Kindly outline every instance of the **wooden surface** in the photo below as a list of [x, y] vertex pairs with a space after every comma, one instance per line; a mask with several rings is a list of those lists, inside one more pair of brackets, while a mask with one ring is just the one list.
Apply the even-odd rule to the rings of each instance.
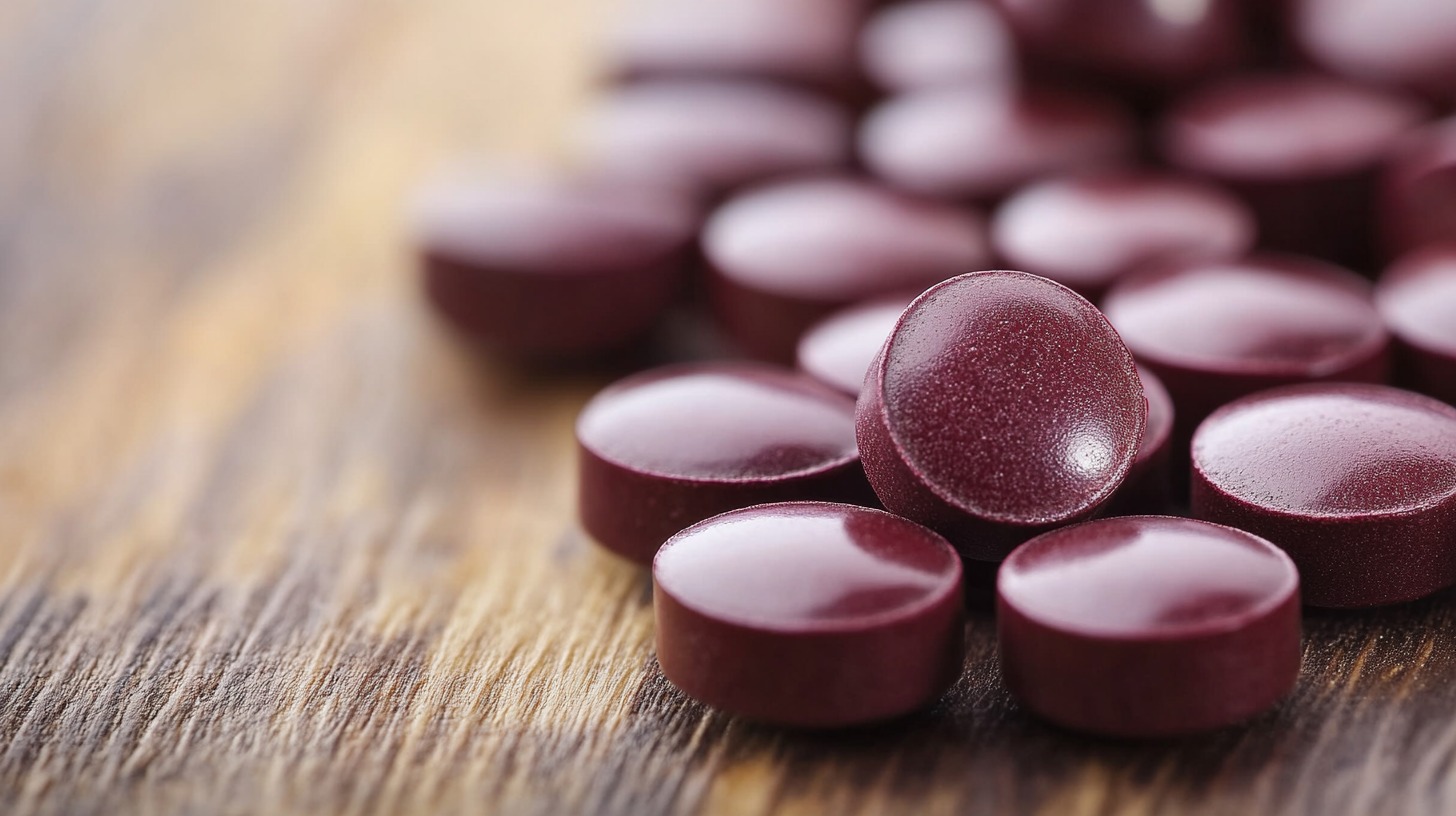
[[642, 572], [595, 552], [573, 528], [571, 419], [600, 380], [483, 370], [444, 340], [418, 308], [399, 227], [401, 199], [413, 179], [460, 151], [550, 155], [587, 82], [586, 44], [606, 10], [594, 0], [112, 0], [5, 0], [0, 5], [0, 813], [619, 813], [714, 812], [1375, 813], [1456, 811], [1456, 601], [1448, 597], [1377, 614], [1323, 615], [1309, 621], [1303, 682], [1286, 706], [1246, 727], [1195, 740], [1142, 746], [1077, 738], [1037, 723], [1012, 705], [998, 679], [990, 619], [973, 619], [966, 676], [938, 708], [905, 723], [851, 734], [811, 736], [749, 727], [685, 701], [653, 666], [649, 582]]

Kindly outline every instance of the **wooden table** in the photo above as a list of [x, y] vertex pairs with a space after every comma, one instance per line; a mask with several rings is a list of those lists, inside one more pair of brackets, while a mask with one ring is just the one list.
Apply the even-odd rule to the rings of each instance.
[[1312, 617], [1301, 685], [1287, 705], [1243, 728], [1175, 743], [1133, 744], [1080, 739], [1031, 720], [1009, 700], [996, 671], [992, 621], [974, 617], [965, 677], [938, 708], [904, 723], [847, 734], [805, 735], [753, 727], [702, 709], [665, 684], [653, 664], [649, 581], [643, 572], [596, 552], [573, 527], [571, 420], [601, 379], [486, 371], [442, 337], [417, 304], [399, 213], [411, 182], [458, 152], [551, 155], [587, 84], [587, 47], [606, 10], [594, 0], [130, 0], [6, 0], [0, 7], [0, 813], [605, 813], [718, 812], [1367, 813], [1456, 811], [1456, 617], [1450, 596], [1385, 612]]

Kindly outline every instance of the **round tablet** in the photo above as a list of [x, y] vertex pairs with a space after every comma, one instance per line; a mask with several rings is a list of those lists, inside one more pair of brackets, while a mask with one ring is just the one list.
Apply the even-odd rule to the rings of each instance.
[[1133, 359], [1098, 309], [1069, 289], [1041, 277], [1015, 271], [989, 271], [960, 276], [933, 287], [914, 301], [900, 318], [870, 372], [857, 406], [857, 435], [866, 474], [885, 508], [942, 532], [968, 558], [998, 561], [1016, 544], [1047, 529], [1087, 517], [1097, 510], [1125, 479], [1136, 456], [1146, 421], [1146, 403]]
[[690, 524], [729, 510], [768, 502], [800, 499], [862, 501], [870, 498], [856, 452], [852, 399], [793, 371], [757, 364], [716, 363], [665, 367], [631, 376], [601, 391], [583, 410], [576, 425], [579, 459], [579, 512], [583, 527], [599, 544], [631, 560], [647, 563], [666, 539]]
[[840, 0], [692, 0], [640, 0], [629, 7], [605, 42], [604, 57], [613, 73], [626, 80], [660, 77], [726, 77], [767, 79], [843, 93], [853, 83], [857, 31], [862, 12], [857, 3]]
[[1002, 670], [1009, 690], [1031, 711], [1064, 727], [1109, 736], [1151, 739], [1207, 731], [1241, 722], [1273, 706], [1293, 688], [1301, 665], [1300, 574], [1287, 556], [1269, 542], [1240, 530], [1196, 520], [1158, 516], [1132, 516], [1093, 521], [1050, 532], [1026, 543], [1005, 560], [998, 577], [998, 625]]
[[808, 331], [800, 340], [797, 351], [798, 367], [807, 374], [847, 394], [858, 397], [870, 366], [904, 310], [915, 295], [903, 295], [879, 299], [847, 308], [826, 318]]
[[964, 629], [959, 558], [944, 539], [923, 527], [885, 512], [840, 504], [797, 502], [753, 507], [720, 515], [682, 531], [663, 546], [653, 563], [658, 662], [668, 680], [696, 700], [748, 719], [776, 725], [811, 728], [856, 726], [897, 717], [928, 705], [943, 694], [961, 673]]
[[1164, 381], [1176, 407], [1174, 448], [1184, 450], [1194, 427], [1215, 408], [1245, 394], [1279, 385], [1318, 380], [1385, 381], [1388, 364], [1388, 337], [1372, 302], [1370, 284], [1348, 271], [1309, 259], [1269, 255], [1234, 261], [1188, 261], [1132, 275], [1111, 288], [1101, 307], [1137, 359]]
[[1107, 508], [1106, 515], [1156, 514], [1168, 511], [1172, 503], [1171, 451], [1173, 426], [1175, 411], [1171, 397], [1162, 383], [1151, 371], [1139, 366], [1138, 371], [1148, 406], [1146, 424], [1136, 457], [1127, 478], [1114, 495]]
[[582, 358], [618, 349], [645, 336], [670, 304], [686, 271], [699, 219], [695, 205], [684, 196], [633, 183], [574, 178], [503, 174], [498, 176], [460, 176], [436, 184], [423, 193], [414, 212], [413, 237], [422, 260], [425, 296], [440, 315], [462, 334], [500, 353], [524, 358]]
[[1293, 0], [1290, 27], [1301, 50], [1326, 69], [1356, 79], [1387, 85], [1399, 85], [1446, 100], [1456, 100], [1456, 5], [1446, 0]]
[[1252, 246], [1256, 224], [1245, 206], [1230, 194], [1205, 183], [1173, 176], [1136, 171], [1108, 171], [1047, 180], [1028, 186], [1007, 199], [996, 212], [991, 228], [992, 243], [999, 257], [1010, 266], [1056, 280], [1095, 300], [1117, 279], [1152, 262], [1187, 259], [1229, 258], [1244, 254]]
[[1391, 267], [1379, 281], [1376, 288], [1377, 307], [1396, 340], [1398, 383], [1456, 405], [1456, 241], [1430, 246], [1406, 256]]
[[1132, 156], [1135, 139], [1130, 119], [1116, 104], [1093, 97], [1041, 90], [954, 87], [926, 89], [894, 97], [873, 109], [861, 125], [858, 147], [863, 161], [874, 174], [897, 187], [923, 194], [960, 200], [992, 200], [1040, 176], [1118, 162]]
[[867, 22], [860, 38], [860, 58], [865, 74], [881, 88], [896, 92], [941, 85], [977, 83], [1005, 84], [1015, 81], [1016, 69], [1014, 48], [1010, 32], [998, 13], [983, 0], [909, 0], [879, 9]]
[[811, 325], [839, 308], [873, 297], [908, 290], [918, 292], [939, 281], [987, 265], [989, 257], [983, 222], [978, 214], [959, 207], [902, 194], [867, 181], [835, 177], [788, 181], [752, 189], [730, 200], [709, 218], [702, 237], [703, 252], [711, 271], [715, 311], [729, 336], [752, 357], [792, 363], [798, 339]]
[[1424, 113], [1418, 105], [1403, 97], [1315, 75], [1248, 76], [1229, 80], [1196, 92], [1169, 111], [1162, 126], [1163, 152], [1173, 166], [1224, 182], [1252, 206], [1259, 224], [1261, 243], [1270, 248], [1307, 254], [1359, 267], [1372, 257], [1375, 177], [1379, 163], [1405, 133], [1420, 122]]
[[594, 172], [673, 185], [712, 198], [748, 183], [791, 173], [831, 169], [847, 164], [851, 150], [851, 121], [846, 111], [836, 104], [813, 94], [761, 83], [662, 80], [626, 86], [602, 94], [587, 116], [579, 133], [583, 160]]
[[1398, 254], [1430, 243], [1456, 239], [1456, 116], [1431, 124], [1417, 131], [1401, 142], [1388, 161], [1380, 186], [1380, 215], [1385, 247], [1390, 254]]
[[1185, 85], [1234, 68], [1247, 54], [1244, 0], [1208, 0], [1152, 2], [1145, 0], [995, 0], [1014, 32], [1028, 68], [1035, 74], [1078, 81], [1093, 78], [1128, 91], [1158, 90]]
[[1356, 384], [1300, 385], [1262, 392], [1219, 409], [1200, 426], [1194, 437], [1192, 511], [1196, 517], [1236, 526], [1267, 538], [1290, 554], [1303, 576], [1305, 603], [1325, 607], [1367, 607], [1421, 598], [1456, 582], [1456, 409], [1421, 395], [1384, 386]]

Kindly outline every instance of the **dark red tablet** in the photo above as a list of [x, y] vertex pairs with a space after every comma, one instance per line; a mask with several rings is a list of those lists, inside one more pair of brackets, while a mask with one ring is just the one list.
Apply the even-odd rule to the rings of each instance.
[[1384, 382], [1388, 371], [1388, 337], [1373, 303], [1370, 284], [1349, 271], [1309, 259], [1267, 255], [1232, 261], [1189, 261], [1130, 276], [1112, 288], [1102, 303], [1104, 311], [1138, 361], [1164, 381], [1177, 409], [1173, 446], [1185, 450], [1193, 428], [1215, 408], [1241, 396], [1272, 386], [1322, 380]]
[[861, 158], [870, 171], [888, 183], [913, 192], [962, 201], [994, 201], [1022, 184], [1044, 176], [1127, 161], [1134, 151], [1135, 135], [1130, 117], [1116, 102], [1101, 98], [1040, 89], [1017, 90], [995, 87], [951, 87], [926, 89], [893, 97], [872, 110], [861, 125], [858, 145]]
[[1002, 565], [998, 578], [998, 626], [1003, 677], [1015, 697], [1034, 713], [1067, 728], [1114, 737], [1155, 738], [1203, 732], [1235, 724], [1267, 710], [1294, 688], [1300, 665], [1300, 576], [1290, 558], [1265, 540], [1241, 530], [1194, 520], [1161, 516], [1130, 516], [1092, 521], [1047, 533], [1018, 548]]
[[1456, 101], [1456, 4], [1446, 0], [1292, 0], [1290, 26], [1296, 44], [1305, 55], [1328, 70], [1361, 81], [1407, 88], [1446, 102]]
[[1247, 76], [1226, 80], [1188, 95], [1165, 116], [1162, 130], [1163, 154], [1173, 166], [1223, 182], [1247, 201], [1256, 213], [1263, 247], [1316, 256], [1370, 273], [1375, 250], [1375, 182], [1381, 162], [1403, 136], [1423, 120], [1424, 109], [1404, 96], [1312, 74]]
[[863, 13], [859, 3], [834, 0], [640, 0], [630, 5], [605, 40], [603, 57], [610, 74], [624, 81], [658, 78], [716, 77], [760, 79], [792, 84], [839, 94], [858, 90], [855, 53], [857, 32]]
[[945, 85], [986, 84], [1006, 86], [1017, 81], [1016, 57], [1011, 32], [995, 8], [981, 0], [909, 0], [884, 6], [869, 19], [860, 37], [860, 59], [864, 74], [879, 87], [892, 93]]
[[856, 453], [852, 398], [788, 369], [745, 363], [676, 365], [633, 375], [600, 392], [583, 410], [576, 424], [579, 459], [579, 510], [582, 526], [600, 545], [644, 565], [669, 536], [700, 520], [733, 509], [774, 501], [809, 500], [866, 501], [871, 499]]
[[930, 289], [911, 304], [896, 325], [869, 374], [857, 408], [857, 435], [866, 474], [885, 508], [944, 533], [967, 558], [998, 561], [1017, 544], [1045, 530], [1088, 517], [1124, 482], [1136, 457], [1146, 423], [1146, 402], [1133, 358], [1101, 313], [1083, 297], [1045, 278], [1014, 271], [989, 271], [959, 276]]
[[1318, 383], [1262, 392], [1219, 409], [1200, 426], [1193, 440], [1192, 512], [1196, 517], [1235, 526], [1262, 536], [1287, 551], [1300, 568], [1306, 604], [1324, 607], [1366, 607], [1417, 599], [1456, 583], [1456, 408], [1418, 394], [1384, 386]]
[[994, 0], [1016, 33], [1024, 65], [1034, 75], [1074, 82], [1091, 80], [1128, 92], [1164, 91], [1194, 83], [1233, 69], [1249, 57], [1247, 0], [1197, 0], [1193, 2], [1150, 2], [1146, 0]]
[[1386, 271], [1376, 286], [1376, 305], [1396, 341], [1396, 376], [1398, 384], [1456, 405], [1456, 240], [1441, 244], [1434, 244], [1405, 256]]
[[962, 672], [963, 630], [960, 559], [944, 539], [925, 528], [882, 511], [828, 503], [788, 503], [757, 506], [714, 517], [675, 535], [658, 553], [653, 564], [657, 656], [665, 677], [689, 696], [730, 713], [768, 724], [806, 728], [846, 727], [888, 720], [927, 706], [943, 694]]
[[855, 397], [859, 395], [870, 367], [904, 310], [915, 295], [902, 295], [883, 298], [855, 305], [833, 314], [816, 324], [801, 338], [797, 351], [797, 362], [800, 370], [833, 387]]
[[413, 238], [422, 261], [425, 295], [437, 312], [458, 332], [498, 353], [511, 357], [568, 359], [597, 356], [632, 344], [651, 330], [674, 297], [686, 271], [699, 219], [696, 206], [688, 197], [650, 186], [620, 181], [516, 173], [478, 176], [462, 175], [429, 188], [420, 198], [414, 213]]
[[1456, 240], [1456, 116], [1430, 124], [1410, 134], [1400, 142], [1389, 158], [1381, 180], [1379, 197], [1380, 219], [1387, 254], [1394, 255], [1435, 242]]
[[985, 267], [990, 261], [983, 220], [977, 212], [958, 206], [905, 194], [865, 180], [838, 176], [795, 180], [753, 188], [728, 201], [708, 219], [701, 243], [710, 270], [714, 309], [729, 336], [752, 357], [791, 364], [799, 338], [811, 325], [836, 310], [868, 298], [905, 291], [918, 291], [955, 275]]
[[1177, 176], [1126, 170], [1084, 174], [1050, 179], [1022, 188], [996, 209], [991, 228], [992, 243], [999, 258], [1009, 266], [1056, 280], [1095, 301], [1118, 279], [1149, 264], [1178, 260], [1235, 258], [1244, 254], [1253, 246], [1256, 228], [1251, 212], [1230, 193], [1206, 183]]
[[853, 130], [849, 115], [839, 104], [807, 92], [754, 82], [664, 80], [634, 84], [604, 92], [590, 108], [579, 131], [581, 160], [594, 174], [642, 180], [677, 187], [711, 200], [745, 185], [783, 175], [840, 168], [849, 163]]

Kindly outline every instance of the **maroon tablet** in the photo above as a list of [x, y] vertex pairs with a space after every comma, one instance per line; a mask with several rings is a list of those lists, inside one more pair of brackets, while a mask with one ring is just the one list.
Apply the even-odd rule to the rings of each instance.
[[1325, 607], [1366, 607], [1421, 598], [1456, 582], [1456, 409], [1427, 397], [1385, 386], [1319, 383], [1265, 391], [1219, 409], [1200, 426], [1194, 438], [1192, 510], [1196, 517], [1239, 527], [1268, 539], [1289, 553], [1299, 567], [1306, 604]]
[[629, 559], [647, 564], [664, 540], [690, 524], [729, 510], [768, 502], [804, 499], [862, 502], [871, 500], [855, 448], [852, 399], [789, 369], [742, 363], [674, 365], [630, 376], [599, 393], [583, 410], [576, 425], [579, 457], [579, 510], [582, 526], [599, 544]]
[[1217, 407], [1246, 394], [1278, 385], [1324, 380], [1385, 382], [1388, 366], [1388, 336], [1375, 309], [1369, 283], [1346, 270], [1309, 259], [1267, 255], [1232, 261], [1189, 261], [1133, 275], [1114, 287], [1103, 300], [1103, 309], [1137, 359], [1163, 381], [1177, 406], [1173, 446], [1184, 451], [1194, 427]]
[[673, 298], [686, 272], [699, 219], [696, 205], [687, 197], [650, 186], [615, 180], [521, 174], [459, 177], [427, 189], [415, 209], [414, 238], [422, 263], [425, 295], [438, 314], [464, 336], [504, 355], [522, 358], [584, 358], [616, 350], [637, 341], [653, 328]]
[[708, 219], [701, 243], [709, 267], [715, 311], [728, 334], [749, 356], [791, 364], [799, 338], [814, 323], [838, 309], [865, 299], [908, 290], [917, 292], [954, 275], [985, 267], [990, 259], [981, 215], [965, 208], [901, 193], [866, 180], [843, 177], [825, 177], [787, 181], [755, 188], [734, 197]]
[[596, 174], [654, 182], [680, 188], [710, 201], [747, 184], [794, 173], [831, 170], [846, 165], [851, 155], [852, 129], [850, 115], [837, 103], [804, 91], [755, 82], [661, 80], [634, 84], [604, 92], [590, 107], [579, 131], [581, 161]]
[[859, 154], [870, 171], [892, 185], [918, 193], [964, 201], [993, 202], [1020, 185], [1043, 176], [1127, 161], [1134, 151], [1135, 136], [1129, 115], [1112, 100], [1043, 89], [1012, 90], [998, 87], [953, 87], [926, 89], [893, 97], [870, 112], [859, 132]]
[[1149, 264], [1176, 260], [1233, 258], [1245, 254], [1253, 245], [1256, 228], [1252, 215], [1243, 203], [1220, 188], [1196, 180], [1144, 171], [1125, 170], [1088, 173], [1046, 180], [1020, 189], [997, 209], [991, 225], [992, 243], [1000, 259], [1009, 266], [1056, 280], [1095, 301], [1118, 279]]
[[933, 287], [909, 305], [872, 368], [857, 406], [857, 435], [866, 474], [885, 507], [942, 533], [968, 558], [998, 561], [1016, 544], [1042, 531], [1091, 516], [1125, 480], [1137, 455], [1146, 422], [1146, 401], [1132, 357], [1101, 313], [1088, 301], [1055, 282], [1021, 272], [989, 271], [960, 276]]
[[714, 517], [675, 535], [658, 553], [653, 564], [658, 660], [666, 677], [688, 695], [710, 705], [758, 722], [808, 728], [858, 726], [900, 716], [932, 703], [955, 681], [962, 669], [963, 631], [960, 559], [945, 540], [925, 528], [879, 510], [825, 503], [787, 503], [757, 506]]
[[1300, 575], [1289, 558], [1266, 540], [1237, 529], [1189, 519], [1160, 516], [1132, 516], [1093, 521], [1056, 530], [1027, 542], [1004, 561], [998, 577], [998, 626], [1003, 673], [1010, 691], [1031, 711], [1067, 728], [1116, 737], [1157, 738], [1206, 731], [1238, 723], [1271, 707], [1294, 687], [1300, 664]]
[[1376, 286], [1376, 305], [1396, 341], [1396, 375], [1398, 384], [1456, 405], [1456, 241], [1428, 246], [1404, 257], [1386, 271]]
[[1375, 250], [1375, 181], [1381, 162], [1402, 136], [1421, 122], [1424, 112], [1418, 104], [1403, 96], [1311, 74], [1231, 78], [1187, 96], [1164, 117], [1162, 137], [1164, 156], [1177, 168], [1223, 182], [1251, 204], [1259, 223], [1261, 244], [1267, 248], [1313, 255], [1370, 273]]

